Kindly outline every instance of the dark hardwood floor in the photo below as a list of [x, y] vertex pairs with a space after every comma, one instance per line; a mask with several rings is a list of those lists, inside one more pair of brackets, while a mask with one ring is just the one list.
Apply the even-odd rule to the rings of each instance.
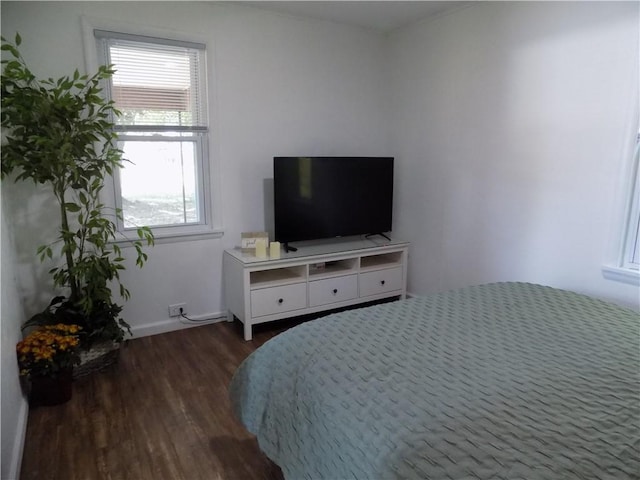
[[21, 479], [84, 480], [102, 479], [163, 480], [213, 480], [240, 479], [283, 480], [281, 470], [261, 453], [254, 437], [247, 432], [231, 413], [227, 387], [236, 368], [253, 350], [292, 324], [288, 323], [257, 327], [252, 342], [242, 341], [241, 325], [237, 321], [232, 324], [224, 322], [129, 341], [121, 351], [119, 363], [110, 369], [75, 381], [73, 399], [62, 406], [32, 408], [29, 415], [21, 474]]

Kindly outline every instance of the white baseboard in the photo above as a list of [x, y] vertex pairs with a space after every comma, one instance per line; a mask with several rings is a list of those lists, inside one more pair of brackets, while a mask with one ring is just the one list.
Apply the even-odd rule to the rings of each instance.
[[27, 401], [25, 397], [20, 407], [20, 410], [17, 416], [16, 435], [13, 446], [9, 469], [9, 477], [5, 480], [17, 480], [20, 478], [21, 466], [24, 449], [29, 410]]
[[190, 317], [195, 321], [189, 321], [185, 319], [180, 319], [180, 317], [166, 319], [145, 325], [133, 326], [131, 328], [133, 338], [137, 338], [160, 334], [210, 324], [226, 320], [226, 311]]

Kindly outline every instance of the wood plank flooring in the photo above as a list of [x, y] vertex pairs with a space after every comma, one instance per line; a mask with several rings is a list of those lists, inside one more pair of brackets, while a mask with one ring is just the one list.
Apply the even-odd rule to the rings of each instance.
[[69, 403], [60, 406], [35, 408], [30, 410], [21, 473], [21, 480], [100, 480], [104, 479], [159, 480], [233, 480], [283, 480], [281, 470], [261, 453], [254, 437], [247, 432], [231, 413], [227, 387], [235, 370], [242, 360], [265, 341], [289, 327], [291, 323], [255, 327], [254, 340], [245, 343], [242, 339], [241, 326], [237, 321], [232, 324], [224, 322], [129, 341], [121, 352], [119, 363], [109, 370], [74, 381], [73, 397]]

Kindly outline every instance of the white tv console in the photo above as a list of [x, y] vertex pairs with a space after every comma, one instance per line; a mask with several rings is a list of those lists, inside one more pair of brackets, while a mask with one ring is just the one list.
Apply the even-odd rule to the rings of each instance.
[[279, 259], [261, 258], [242, 253], [239, 248], [224, 251], [223, 267], [225, 299], [228, 310], [227, 319], [233, 321], [235, 315], [244, 325], [244, 340], [252, 340], [252, 325], [397, 296], [405, 299], [406, 290], [408, 243], [396, 240], [363, 239], [359, 238], [296, 243], [297, 252], [282, 252]]

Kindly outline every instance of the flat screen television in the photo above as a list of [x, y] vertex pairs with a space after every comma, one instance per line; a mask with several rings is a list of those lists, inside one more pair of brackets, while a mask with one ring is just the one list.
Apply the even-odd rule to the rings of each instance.
[[391, 231], [392, 225], [394, 157], [274, 157], [274, 208], [275, 240], [283, 243], [357, 235], [380, 234]]

